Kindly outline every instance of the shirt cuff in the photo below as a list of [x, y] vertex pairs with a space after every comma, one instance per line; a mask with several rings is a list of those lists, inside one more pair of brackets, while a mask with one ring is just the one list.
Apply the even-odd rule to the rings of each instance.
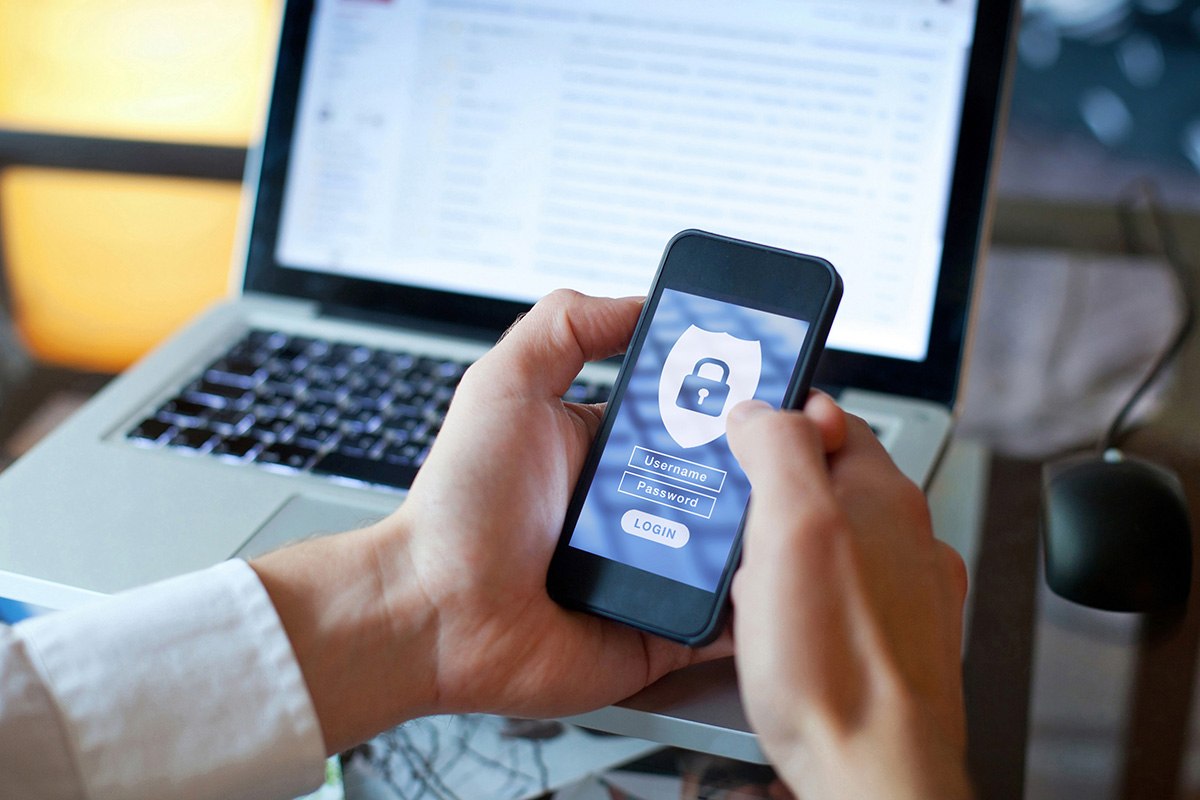
[[168, 796], [203, 798], [291, 797], [314, 789], [324, 779], [324, 746], [316, 715], [299, 667], [275, 609], [256, 574], [245, 561], [234, 561], [115, 596], [83, 607], [29, 620], [17, 629], [58, 708], [88, 797], [157, 798]]

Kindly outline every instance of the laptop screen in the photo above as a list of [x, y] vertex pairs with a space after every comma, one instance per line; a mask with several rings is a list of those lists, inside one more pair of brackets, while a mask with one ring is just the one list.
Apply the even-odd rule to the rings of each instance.
[[[268, 195], [270, 265], [285, 274], [328, 277], [334, 285], [398, 287], [417, 314], [431, 299], [438, 314], [493, 302], [516, 309], [563, 285], [600, 296], [645, 293], [667, 240], [680, 229], [697, 228], [828, 258], [845, 278], [845, 296], [828, 345], [851, 357], [847, 365], [928, 364], [945, 332], [935, 330], [940, 294], [953, 288], [965, 308], [976, 239], [967, 252], [967, 277], [943, 281], [948, 211], [962, 149], [964, 106], [978, 26], [977, 4], [963, 0], [755, 0], [748, 2], [549, 0], [506, 2], [454, 0], [322, 0], [286, 22], [274, 106], [284, 101], [287, 155], [263, 169], [279, 187]], [[977, 238], [983, 191], [965, 225]], [[984, 102], [986, 122], [995, 122], [996, 89]], [[982, 187], [989, 152], [985, 146], [975, 172]], [[304, 44], [288, 63], [289, 38]]]

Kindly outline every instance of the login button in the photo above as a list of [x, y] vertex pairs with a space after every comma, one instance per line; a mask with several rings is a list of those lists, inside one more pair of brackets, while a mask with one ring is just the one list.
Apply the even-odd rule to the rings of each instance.
[[687, 544], [690, 537], [690, 532], [687, 526], [680, 522], [663, 518], [656, 515], [633, 509], [625, 512], [621, 520], [622, 529], [629, 534], [674, 548], [680, 548]]

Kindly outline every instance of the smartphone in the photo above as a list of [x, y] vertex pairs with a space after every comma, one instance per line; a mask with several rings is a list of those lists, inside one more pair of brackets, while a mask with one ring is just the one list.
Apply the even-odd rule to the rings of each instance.
[[735, 404], [754, 397], [783, 408], [802, 406], [842, 293], [842, 281], [827, 260], [690, 229], [674, 236], [668, 244], [568, 510], [547, 577], [548, 592], [559, 604], [600, 615], [694, 647], [712, 640], [719, 633], [733, 572], [739, 560], [741, 532], [751, 488], [729, 449], [725, 436], [726, 417]]

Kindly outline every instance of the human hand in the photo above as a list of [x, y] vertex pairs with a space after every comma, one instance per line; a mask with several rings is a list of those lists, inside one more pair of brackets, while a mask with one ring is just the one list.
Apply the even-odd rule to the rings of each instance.
[[[966, 570], [956, 552], [934, 538], [924, 494], [901, 474], [863, 421], [845, 417], [829, 398], [814, 394], [803, 413], [775, 411], [753, 401], [736, 407], [729, 416], [728, 435], [731, 448], [751, 481], [753, 494], [743, 542], [743, 561], [733, 583], [735, 644], [745, 710], [769, 758], [794, 791], [801, 797], [956, 798], [971, 796], [965, 770], [965, 728], [961, 683], [962, 610], [966, 591]], [[838, 429], [840, 416], [845, 443], [831, 442], [828, 431]]]
[[438, 617], [436, 684], [439, 711], [483, 710], [521, 716], [561, 715], [591, 709], [629, 696], [669, 671], [731, 650], [728, 641], [698, 652], [593, 616], [563, 609], [550, 599], [545, 588], [546, 572], [573, 488], [601, 419], [602, 407], [565, 402], [561, 399], [585, 362], [623, 352], [642, 306], [638, 299], [608, 300], [559, 291], [544, 299], [464, 375], [439, 437], [397, 516], [408, 549], [401, 569], [413, 569]]
[[561, 290], [542, 300], [463, 376], [437, 441], [400, 509], [371, 528], [312, 540], [268, 554], [252, 563], [279, 614], [306, 681], [329, 753], [337, 752], [404, 720], [435, 713], [482, 711], [521, 716], [559, 716], [595, 708], [633, 694], [671, 670], [733, 651], [728, 637], [696, 651], [590, 615], [566, 610], [550, 600], [545, 587], [547, 568], [562, 527], [566, 507], [602, 414], [602, 407], [563, 402], [562, 397], [586, 361], [609, 357], [625, 350], [642, 306], [640, 299], [599, 299]]

